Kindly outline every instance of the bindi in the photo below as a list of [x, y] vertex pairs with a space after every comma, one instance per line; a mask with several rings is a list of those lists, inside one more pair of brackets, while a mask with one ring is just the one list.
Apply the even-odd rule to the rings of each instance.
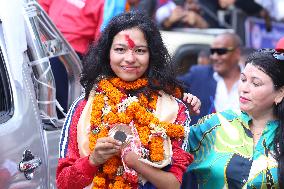
[[127, 42], [129, 47], [132, 49], [135, 47], [135, 43], [134, 42], [129, 36], [130, 35], [125, 35], [125, 38]]

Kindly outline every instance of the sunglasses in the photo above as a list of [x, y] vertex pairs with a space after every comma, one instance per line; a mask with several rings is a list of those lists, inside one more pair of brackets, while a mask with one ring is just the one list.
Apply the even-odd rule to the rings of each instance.
[[232, 51], [236, 49], [232, 47], [228, 47], [230, 48], [211, 48], [210, 51], [211, 55], [215, 54], [216, 52], [218, 55], [222, 55], [227, 54], [227, 53]]
[[267, 52], [272, 53], [272, 54], [275, 59], [283, 61], [284, 59], [284, 50], [279, 50], [271, 49], [263, 48], [265, 49], [260, 49], [259, 52]]

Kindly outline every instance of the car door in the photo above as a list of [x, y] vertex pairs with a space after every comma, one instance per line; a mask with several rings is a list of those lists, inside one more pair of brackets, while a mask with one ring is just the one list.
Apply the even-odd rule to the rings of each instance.
[[[42, 188], [49, 188], [49, 179], [46, 138], [43, 132], [42, 125], [35, 95], [35, 90], [33, 86], [32, 76], [26, 49], [25, 29], [21, 21], [16, 23], [10, 22], [8, 18], [15, 19], [15, 17], [23, 18], [18, 14], [22, 11], [14, 8], [13, 17], [6, 17], [9, 13], [4, 16], [3, 10], [1, 10], [0, 35], [0, 189], [13, 188], [23, 188], [27, 189]], [[14, 28], [17, 23], [17, 29]]]

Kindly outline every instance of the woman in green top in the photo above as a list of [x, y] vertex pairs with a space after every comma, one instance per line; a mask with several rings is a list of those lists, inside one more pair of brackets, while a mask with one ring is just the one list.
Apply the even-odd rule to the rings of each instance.
[[194, 155], [194, 161], [189, 167], [183, 178], [182, 188], [194, 189], [195, 188], [207, 189], [240, 188], [257, 188], [261, 189], [272, 188], [284, 188], [284, 81], [284, 54], [273, 50], [264, 49], [249, 55], [246, 66], [241, 75], [239, 88], [240, 102], [240, 110], [230, 110], [213, 114], [206, 116], [195, 125], [190, 128], [188, 151]]

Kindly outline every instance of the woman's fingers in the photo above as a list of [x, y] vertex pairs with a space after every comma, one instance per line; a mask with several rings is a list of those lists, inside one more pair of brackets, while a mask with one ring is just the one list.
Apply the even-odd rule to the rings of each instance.
[[91, 163], [96, 164], [94, 165], [99, 165], [103, 163], [109, 159], [111, 157], [119, 153], [121, 148], [122, 143], [120, 141], [116, 140], [111, 137], [104, 137], [98, 139], [96, 145], [94, 149], [91, 153], [89, 158]]
[[101, 143], [112, 143], [116, 145], [121, 145], [121, 142], [120, 141], [115, 139], [111, 137], [102, 137], [104, 138], [100, 138], [97, 140], [97, 144], [98, 142]]
[[191, 103], [193, 96], [192, 94], [188, 93], [184, 93], [183, 97], [183, 101], [187, 102], [189, 105]]
[[111, 137], [102, 137], [104, 138], [100, 138], [97, 140], [97, 144], [96, 147], [98, 147], [100, 149], [111, 149], [115, 148], [116, 149], [120, 149], [120, 148], [122, 144], [120, 141], [116, 140]]
[[195, 114], [199, 114], [200, 113], [201, 101], [195, 96], [193, 96], [193, 98], [191, 102], [192, 112]]
[[194, 114], [198, 114], [200, 113], [201, 101], [195, 96], [189, 93], [184, 93], [183, 100], [187, 103], [188, 103], [190, 110], [190, 112]]
[[197, 103], [199, 99], [195, 96], [193, 96], [190, 104], [193, 108]]
[[106, 160], [110, 157], [119, 153], [119, 150], [114, 149], [111, 149], [107, 150], [101, 151], [103, 150], [99, 151], [97, 151], [96, 154], [98, 154], [99, 157], [105, 160]]

